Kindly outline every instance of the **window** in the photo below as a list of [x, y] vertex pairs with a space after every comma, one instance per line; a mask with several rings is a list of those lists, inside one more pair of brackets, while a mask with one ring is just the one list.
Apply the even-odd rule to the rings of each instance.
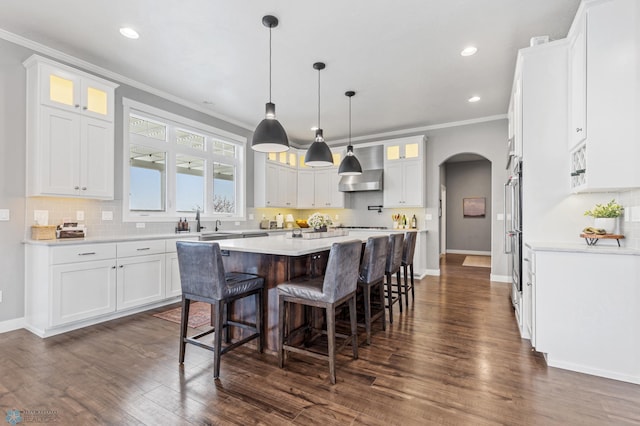
[[245, 219], [245, 138], [127, 99], [123, 99], [125, 122], [130, 125], [124, 129], [124, 184], [123, 217], [125, 221], [173, 221], [180, 217], [189, 216], [199, 209], [202, 217]]

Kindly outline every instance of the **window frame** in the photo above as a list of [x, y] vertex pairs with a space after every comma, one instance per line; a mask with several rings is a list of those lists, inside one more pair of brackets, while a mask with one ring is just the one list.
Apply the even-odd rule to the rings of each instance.
[[[204, 176], [204, 192], [205, 204], [201, 210], [201, 219], [246, 220], [246, 150], [247, 138], [164, 110], [123, 97], [123, 156], [122, 165], [123, 185], [122, 222], [159, 222], [176, 221], [182, 217], [194, 217], [196, 212], [177, 212], [176, 205], [177, 168], [176, 159], [179, 154], [205, 159]], [[152, 211], [131, 211], [129, 194], [130, 182], [129, 156], [131, 145], [139, 145], [160, 150], [166, 153], [165, 176], [165, 210], [160, 212]], [[213, 211], [213, 162], [235, 166], [235, 213], [218, 213]], [[129, 119], [131, 115], [166, 125], [166, 140], [153, 140], [149, 138], [132, 136], [129, 131]], [[201, 150], [178, 144], [175, 137], [177, 130], [191, 132], [205, 137], [205, 149]], [[219, 141], [235, 145], [235, 157], [213, 154], [213, 141]]]

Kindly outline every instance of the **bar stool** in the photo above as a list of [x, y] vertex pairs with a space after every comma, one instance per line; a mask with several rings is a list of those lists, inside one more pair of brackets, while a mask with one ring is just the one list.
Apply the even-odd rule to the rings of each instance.
[[[408, 307], [408, 294], [410, 289], [411, 291], [412, 302], [414, 299], [414, 274], [413, 261], [417, 236], [417, 232], [412, 231], [410, 232], [406, 232], [404, 238], [402, 258], [401, 265], [403, 269], [404, 281], [404, 294], [406, 307]], [[410, 272], [410, 277], [411, 285], [408, 287], [408, 269]]]
[[[385, 270], [389, 241], [387, 236], [369, 237], [368, 239], [365, 248], [358, 279], [358, 286], [363, 290], [364, 308], [364, 314], [366, 334], [366, 344], [371, 345], [371, 323], [377, 319], [382, 318], [382, 329], [386, 331], [385, 301], [384, 286]], [[371, 289], [376, 286], [379, 287], [380, 302], [381, 310], [372, 315], [371, 300]]]
[[[204, 242], [178, 241], [176, 243], [182, 292], [182, 311], [180, 331], [180, 344], [179, 363], [183, 365], [185, 354], [186, 344], [189, 343], [214, 352], [214, 379], [219, 377], [221, 355], [254, 339], [258, 339], [257, 344], [258, 353], [262, 353], [264, 340], [262, 331], [263, 313], [262, 306], [264, 279], [256, 275], [236, 272], [225, 273], [219, 243]], [[211, 304], [215, 309], [214, 327], [190, 337], [187, 336], [187, 329], [190, 301], [199, 301]], [[232, 302], [255, 294], [255, 324], [249, 324], [232, 321], [224, 313]], [[223, 347], [222, 342], [223, 333], [231, 326], [249, 330], [251, 334], [237, 341]], [[213, 345], [204, 343], [198, 339], [215, 332]]]
[[[402, 314], [402, 294], [401, 287], [400, 270], [402, 258], [403, 246], [403, 239], [404, 237], [402, 233], [397, 232], [389, 235], [389, 242], [388, 253], [386, 261], [385, 274], [387, 278], [386, 289], [390, 323], [393, 323], [393, 304], [399, 302], [400, 311]], [[392, 277], [394, 273], [396, 277], [397, 292], [393, 290]]]
[[[329, 360], [330, 380], [332, 384], [336, 384], [335, 367], [336, 351], [342, 349], [351, 340], [353, 351], [353, 358], [358, 359], [357, 341], [356, 294], [360, 256], [362, 249], [362, 241], [355, 240], [332, 244], [324, 277], [313, 277], [305, 276], [278, 285], [279, 309], [279, 322], [278, 361], [280, 369], [284, 367], [287, 352], [294, 352], [311, 356], [318, 359]], [[285, 327], [288, 323], [292, 304], [301, 304], [306, 306], [322, 308], [326, 310], [326, 332], [320, 331], [321, 335], [326, 333], [328, 341], [328, 354], [323, 354], [292, 345], [292, 339], [301, 332], [307, 333], [312, 330], [310, 325], [306, 324], [285, 334]], [[337, 306], [348, 301], [349, 305], [351, 336], [336, 334], [335, 327], [336, 323], [335, 316]], [[336, 350], [336, 336], [346, 339], [343, 345]]]

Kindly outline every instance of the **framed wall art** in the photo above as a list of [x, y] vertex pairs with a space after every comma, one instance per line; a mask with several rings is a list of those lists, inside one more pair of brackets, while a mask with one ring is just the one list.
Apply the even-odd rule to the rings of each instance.
[[486, 197], [470, 197], [468, 198], [463, 198], [463, 217], [468, 218], [481, 217], [485, 217], [486, 211]]

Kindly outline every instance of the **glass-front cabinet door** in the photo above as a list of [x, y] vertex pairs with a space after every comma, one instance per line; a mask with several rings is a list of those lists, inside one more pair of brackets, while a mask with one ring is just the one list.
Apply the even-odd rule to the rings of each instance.
[[80, 113], [107, 121], [113, 121], [113, 88], [96, 80], [47, 65], [43, 65], [41, 72], [41, 102], [47, 105]]

